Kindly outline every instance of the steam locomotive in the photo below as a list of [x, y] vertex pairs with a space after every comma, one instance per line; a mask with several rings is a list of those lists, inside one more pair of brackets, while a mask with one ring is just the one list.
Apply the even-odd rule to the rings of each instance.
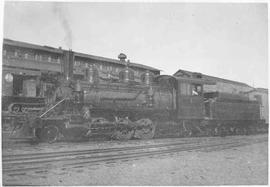
[[13, 122], [15, 125], [20, 127], [18, 132], [26, 136], [30, 136], [40, 141], [54, 142], [60, 139], [71, 140], [77, 140], [93, 138], [111, 138], [121, 140], [128, 140], [133, 138], [140, 139], [146, 139], [168, 137], [207, 136], [256, 133], [263, 124], [260, 118], [260, 107], [257, 101], [251, 101], [247, 98], [243, 96], [225, 93], [213, 92], [204, 93], [204, 85], [213, 85], [215, 82], [204, 80], [197, 76], [187, 78], [167, 75], [155, 75], [149, 71], [145, 71], [141, 76], [141, 82], [134, 81], [134, 74], [124, 54], [119, 55], [120, 62], [125, 63], [125, 68], [119, 72], [119, 79], [102, 82], [99, 81], [99, 72], [94, 65], [85, 68], [83, 79], [76, 79], [73, 74], [74, 62], [74, 51], [64, 51], [64, 59], [61, 65], [63, 70], [61, 74], [52, 76], [54, 88], [53, 87], [51, 97], [37, 113], [29, 112], [25, 115], [16, 118]]

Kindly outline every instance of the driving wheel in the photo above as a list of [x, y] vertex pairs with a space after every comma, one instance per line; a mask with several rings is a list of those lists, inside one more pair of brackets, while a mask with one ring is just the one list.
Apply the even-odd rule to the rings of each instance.
[[121, 120], [117, 121], [116, 125], [117, 125], [115, 132], [114, 132], [112, 137], [115, 139], [120, 140], [128, 140], [132, 138], [134, 134], [134, 129], [132, 127], [131, 121], [127, 119], [119, 119]]
[[149, 119], [141, 119], [135, 122], [136, 124], [136, 128], [134, 136], [134, 138], [143, 139], [152, 139], [154, 137], [155, 133], [155, 126], [151, 120]]

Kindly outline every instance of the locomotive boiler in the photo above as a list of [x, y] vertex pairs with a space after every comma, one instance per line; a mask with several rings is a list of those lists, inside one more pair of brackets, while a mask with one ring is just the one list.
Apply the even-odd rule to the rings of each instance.
[[23, 131], [42, 141], [53, 142], [63, 138], [67, 140], [97, 138], [112, 138], [120, 140], [127, 140], [132, 138], [143, 139], [170, 137], [202, 136], [255, 133], [257, 126], [260, 122], [259, 109], [258, 103], [239, 96], [221, 93], [204, 93], [203, 86], [216, 83], [196, 77], [178, 77], [167, 75], [155, 75], [146, 70], [141, 76], [141, 82], [134, 81], [134, 74], [124, 54], [119, 54], [119, 59], [126, 66], [120, 71], [117, 79], [111, 78], [105, 81], [100, 80], [99, 72], [94, 64], [84, 69], [84, 76], [80, 80], [73, 75], [74, 65], [74, 53], [71, 51], [64, 51], [64, 58], [62, 64], [62, 72], [61, 76], [57, 77], [56, 88], [52, 97], [53, 102], [37, 115], [25, 117], [23, 124]]

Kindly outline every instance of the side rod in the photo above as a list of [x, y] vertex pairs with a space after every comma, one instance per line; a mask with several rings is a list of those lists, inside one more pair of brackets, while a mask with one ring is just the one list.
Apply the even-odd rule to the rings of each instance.
[[53, 109], [65, 100], [67, 99], [65, 98], [64, 98], [58, 102], [53, 106], [46, 111], [38, 117], [40, 117], [40, 118], [47, 114], [47, 113]]

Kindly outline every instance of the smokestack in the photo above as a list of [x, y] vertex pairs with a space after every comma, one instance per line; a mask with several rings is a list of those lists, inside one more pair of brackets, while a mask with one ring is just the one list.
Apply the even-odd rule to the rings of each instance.
[[62, 64], [64, 76], [66, 80], [69, 80], [73, 78], [73, 73], [74, 57], [74, 52], [71, 50], [67, 51], [64, 51], [64, 56]]

